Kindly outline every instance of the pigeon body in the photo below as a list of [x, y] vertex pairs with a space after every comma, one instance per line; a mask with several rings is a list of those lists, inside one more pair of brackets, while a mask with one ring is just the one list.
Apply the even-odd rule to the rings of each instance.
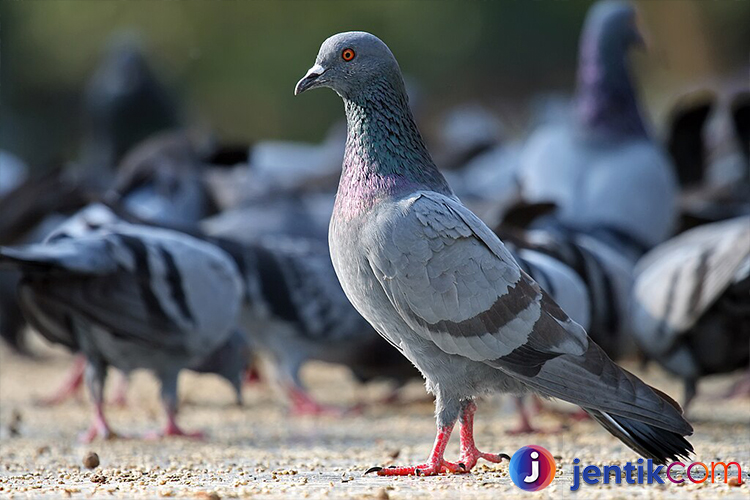
[[730, 372], [747, 366], [750, 361], [750, 215], [726, 221], [709, 224], [688, 231], [656, 247], [639, 262], [633, 291], [632, 316], [633, 334], [645, 353], [685, 380], [685, 407], [695, 395], [698, 378], [706, 375]]
[[[398, 63], [386, 45], [373, 35], [359, 31], [334, 35], [322, 44], [315, 64], [297, 85], [295, 92], [328, 85], [343, 98], [347, 117], [348, 135], [343, 168], [329, 232], [329, 243], [334, 267], [348, 298], [371, 325], [423, 373], [429, 391], [436, 395], [438, 437], [427, 465], [378, 470], [381, 475], [470, 471], [480, 457], [499, 462], [501, 456], [477, 451], [472, 434], [475, 397], [488, 392], [536, 392], [578, 404], [621, 440], [643, 455], [660, 461], [689, 452], [692, 448], [683, 436], [693, 432], [676, 403], [615, 365], [520, 267], [499, 239], [456, 198], [429, 156], [410, 112]], [[462, 465], [444, 461], [443, 454], [452, 430], [459, 418], [462, 426]]]
[[628, 48], [639, 42], [633, 7], [625, 2], [607, 0], [595, 4], [588, 15], [581, 38], [574, 123], [544, 127], [532, 134], [520, 159], [519, 180], [524, 198], [532, 202], [554, 202], [559, 207], [552, 218], [553, 224], [584, 233], [596, 233], [597, 237], [623, 251], [634, 261], [645, 251], [664, 240], [671, 234], [675, 224], [677, 185], [676, 176], [666, 154], [650, 137], [642, 120], [626, 57]]
[[103, 388], [107, 366], [113, 366], [126, 373], [141, 368], [153, 371], [162, 382], [162, 396], [169, 420], [166, 433], [183, 433], [175, 424], [177, 375], [181, 369], [196, 366], [233, 338], [242, 295], [241, 281], [235, 264], [225, 252], [213, 246], [177, 232], [120, 223], [97, 228], [94, 223], [82, 236], [70, 236], [61, 231], [46, 243], [0, 250], [0, 265], [20, 270], [23, 275], [19, 289], [20, 303], [28, 320], [48, 340], [83, 352], [88, 359], [87, 382], [97, 408], [97, 418], [87, 438], [111, 433], [101, 410]]

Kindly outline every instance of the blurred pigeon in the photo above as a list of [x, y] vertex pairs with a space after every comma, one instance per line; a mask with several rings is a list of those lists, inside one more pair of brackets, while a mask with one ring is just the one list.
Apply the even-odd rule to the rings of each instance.
[[[172, 97], [153, 71], [146, 59], [142, 42], [133, 33], [118, 33], [108, 43], [100, 63], [87, 85], [84, 96], [85, 136], [80, 162], [85, 169], [92, 168], [98, 174], [104, 174], [103, 170], [114, 168], [128, 151], [139, 142], [156, 132], [173, 128], [179, 124], [177, 106]], [[101, 181], [107, 181], [103, 176]]]
[[679, 232], [704, 224], [750, 214], [750, 161], [744, 152], [747, 140], [747, 131], [742, 131], [743, 113], [750, 105], [749, 93], [743, 91], [732, 95], [731, 91], [717, 94], [702, 92], [690, 93], [679, 100], [673, 115], [669, 146], [684, 187], [679, 199], [680, 215]]
[[202, 231], [211, 236], [222, 237], [245, 243], [254, 243], [267, 236], [280, 235], [325, 241], [327, 237], [329, 220], [333, 211], [334, 195], [325, 193], [310, 193], [295, 195], [280, 194], [269, 199], [250, 202], [241, 207], [225, 211], [203, 220], [200, 225]]
[[228, 251], [235, 259], [243, 275], [247, 290], [241, 317], [241, 324], [253, 349], [268, 356], [275, 369], [277, 382], [290, 398], [293, 412], [297, 414], [315, 414], [337, 411], [313, 400], [304, 388], [299, 376], [300, 367], [310, 359], [347, 366], [361, 383], [377, 378], [392, 380], [399, 386], [419, 375], [412, 364], [387, 344], [352, 306], [346, 297], [336, 277], [326, 246], [321, 241], [275, 236], [253, 243], [238, 244], [230, 241], [209, 239]]
[[[437, 438], [428, 463], [414, 467], [374, 468], [380, 475], [435, 474], [443, 472], [469, 472], [481, 457], [496, 463], [508, 456], [478, 452], [473, 437], [474, 398], [487, 392], [541, 393], [580, 405], [605, 428], [643, 456], [662, 462], [669, 458], [686, 455], [693, 449], [683, 436], [692, 432], [677, 403], [614, 364], [601, 350], [518, 265], [500, 240], [454, 196], [426, 149], [411, 114], [398, 64], [385, 43], [367, 32], [349, 32], [332, 36], [322, 44], [314, 65], [296, 85], [295, 94], [317, 87], [330, 87], [343, 98], [348, 124], [347, 146], [329, 237], [333, 265], [349, 300], [374, 328], [416, 365], [426, 378], [428, 390], [436, 396]], [[462, 454], [458, 463], [447, 462], [443, 457], [451, 432], [460, 419]]]
[[683, 96], [678, 101], [671, 112], [669, 133], [667, 139], [667, 148], [672, 158], [680, 185], [684, 188], [694, 186], [701, 183], [704, 179], [707, 154], [703, 133], [708, 118], [715, 105], [716, 96], [708, 91], [696, 91]]
[[530, 137], [520, 160], [519, 179], [524, 197], [531, 202], [555, 202], [559, 208], [548, 223], [584, 233], [597, 231], [597, 237], [622, 251], [634, 261], [647, 250], [670, 236], [675, 224], [677, 183], [673, 169], [666, 155], [650, 137], [642, 120], [626, 57], [630, 46], [642, 43], [635, 22], [635, 9], [628, 3], [617, 0], [605, 0], [597, 3], [589, 11], [581, 37], [574, 123], [541, 128]]
[[[58, 213], [76, 210], [88, 203], [88, 195], [80, 187], [69, 182], [61, 169], [53, 169], [43, 174], [32, 176], [21, 183], [0, 199], [0, 245], [9, 245], [35, 241], [39, 241], [64, 218]], [[21, 274], [15, 270], [3, 269], [0, 273], [0, 338], [15, 351], [27, 354], [28, 350], [23, 333], [27, 325], [18, 303], [16, 291]]]
[[633, 334], [645, 352], [668, 370], [680, 376], [685, 382], [685, 408], [695, 396], [697, 382], [702, 376], [747, 368], [750, 361], [750, 215], [692, 229], [660, 245], [644, 256], [638, 264], [636, 281], [633, 289], [632, 318]]
[[[183, 432], [175, 422], [177, 407], [177, 376], [181, 369], [194, 366], [200, 368], [201, 363], [228, 342], [236, 342], [235, 331], [242, 295], [242, 283], [235, 264], [227, 254], [214, 246], [177, 232], [122, 223], [91, 230], [83, 237], [69, 237], [59, 234], [46, 243], [14, 248], [0, 248], [0, 265], [21, 270], [24, 276], [19, 287], [20, 303], [28, 320], [48, 340], [85, 353], [88, 362], [86, 378], [96, 409], [94, 423], [83, 439], [89, 441], [98, 436], [106, 438], [112, 435], [103, 413], [103, 392], [107, 366], [111, 365], [126, 373], [139, 368], [152, 370], [161, 381], [161, 393], [168, 420], [163, 435], [196, 435]], [[245, 356], [241, 350], [231, 349], [235, 356]]]
[[110, 200], [119, 202], [122, 208], [140, 219], [156, 224], [178, 228], [195, 229], [200, 220], [216, 213], [218, 209], [204, 180], [204, 171], [207, 167], [201, 160], [199, 152], [190, 137], [183, 131], [170, 131], [156, 134], [143, 141], [124, 158], [119, 167], [115, 184], [109, 195]]
[[440, 163], [443, 169], [452, 170], [463, 168], [471, 159], [492, 148], [499, 144], [504, 134], [504, 127], [499, 118], [478, 103], [468, 103], [450, 109], [441, 120], [440, 133], [438, 137], [442, 152]]

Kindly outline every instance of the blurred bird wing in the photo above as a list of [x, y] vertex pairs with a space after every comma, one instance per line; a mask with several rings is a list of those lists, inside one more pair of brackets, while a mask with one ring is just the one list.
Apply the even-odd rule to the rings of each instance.
[[[50, 271], [69, 274], [69, 279], [54, 279], [36, 292], [43, 298], [62, 304], [121, 338], [156, 348], [197, 353], [216, 346], [222, 339], [222, 330], [228, 330], [233, 324], [238, 311], [241, 291], [237, 273], [224, 253], [210, 245], [158, 229], [119, 226], [116, 233], [104, 232], [77, 239], [63, 239], [47, 244], [33, 246], [39, 252], [45, 251], [53, 255], [64, 253], [66, 260], [57, 259]], [[105, 262], [86, 268], [80, 262]], [[165, 236], [154, 238], [156, 232], [163, 232]], [[197, 249], [194, 244], [205, 248]]]
[[85, 275], [103, 275], [113, 272], [117, 266], [116, 260], [112, 258], [108, 248], [108, 243], [100, 238], [84, 238], [75, 240], [68, 239], [52, 244], [36, 244], [14, 247], [0, 247], [0, 268], [13, 268], [28, 272], [37, 272], [65, 273]]
[[750, 257], [750, 217], [746, 216], [727, 221], [703, 226], [684, 233], [661, 245], [642, 258], [636, 269], [637, 279], [634, 288], [634, 301], [650, 316], [664, 325], [663, 330], [677, 334], [688, 330], [716, 300], [731, 282], [743, 262]]
[[588, 343], [585, 331], [565, 314], [518, 265], [503, 244], [476, 216], [454, 199], [431, 192], [420, 192], [401, 203], [402, 214], [394, 218], [386, 235], [387, 239], [377, 252], [371, 252], [370, 264], [386, 294], [403, 319], [415, 332], [434, 343], [447, 353], [461, 355], [476, 361], [488, 362], [505, 358], [510, 363], [538, 368], [545, 360], [566, 353], [583, 354]]

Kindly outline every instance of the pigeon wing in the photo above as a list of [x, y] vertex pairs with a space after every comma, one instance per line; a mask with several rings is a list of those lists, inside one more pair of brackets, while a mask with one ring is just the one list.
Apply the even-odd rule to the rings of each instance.
[[417, 334], [433, 342], [444, 351], [493, 366], [544, 394], [560, 398], [578, 405], [632, 418], [678, 432], [691, 431], [674, 402], [656, 394], [651, 388], [613, 363], [605, 354], [518, 265], [499, 239], [473, 214], [453, 198], [434, 193], [420, 192], [398, 206], [382, 237], [387, 238], [381, 252], [371, 252], [369, 259], [372, 269], [393, 306], [402, 318]]

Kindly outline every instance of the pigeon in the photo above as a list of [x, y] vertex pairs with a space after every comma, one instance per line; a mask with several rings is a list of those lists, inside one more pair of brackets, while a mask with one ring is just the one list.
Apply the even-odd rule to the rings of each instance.
[[218, 208], [204, 180], [204, 165], [194, 141], [184, 131], [168, 131], [155, 134], [140, 143], [127, 154], [119, 166], [114, 186], [108, 194], [107, 201], [119, 203], [120, 207], [140, 219], [156, 224], [176, 228], [195, 229], [199, 221], [218, 212]]
[[518, 179], [523, 197], [529, 202], [554, 202], [559, 209], [546, 220], [546, 224], [586, 233], [596, 233], [597, 238], [624, 252], [633, 263], [646, 251], [671, 236], [676, 220], [676, 200], [678, 185], [674, 169], [665, 151], [651, 138], [642, 118], [627, 60], [628, 48], [642, 43], [636, 24], [636, 12], [631, 4], [618, 0], [606, 0], [595, 3], [587, 15], [580, 44], [578, 79], [573, 122], [540, 128], [530, 136], [519, 161]]
[[[18, 247], [0, 247], [0, 267], [20, 270], [23, 275], [18, 291], [20, 304], [28, 320], [47, 340], [84, 353], [87, 359], [86, 381], [96, 409], [92, 427], [81, 437], [85, 441], [113, 436], [103, 411], [103, 389], [108, 365], [127, 373], [140, 368], [152, 370], [161, 381], [161, 394], [168, 421], [162, 435], [200, 436], [183, 430], [176, 424], [178, 372], [183, 368], [218, 369], [220, 374], [230, 367], [222, 363], [211, 365], [209, 357], [216, 355], [222, 360], [234, 357], [235, 366], [240, 367], [245, 353], [235, 347], [238, 340], [236, 330], [243, 289], [237, 267], [229, 255], [212, 245], [175, 231], [120, 223], [98, 227], [94, 224], [81, 236], [68, 236], [63, 232], [51, 236], [47, 242]], [[216, 354], [228, 343], [232, 343], [231, 350]], [[240, 383], [238, 374], [232, 382]]]
[[135, 145], [156, 132], [171, 129], [179, 125], [180, 118], [177, 103], [149, 64], [142, 41], [134, 33], [117, 33], [109, 41], [99, 63], [87, 84], [84, 93], [85, 138], [83, 142], [79, 161], [84, 173], [97, 176], [92, 182], [100, 187], [100, 182], [107, 182], [106, 173], [117, 165], [124, 155]]
[[326, 406], [314, 400], [305, 388], [299, 376], [300, 368], [311, 359], [348, 367], [361, 383], [380, 378], [396, 382], [398, 388], [419, 375], [413, 365], [390, 347], [352, 306], [346, 297], [335, 274], [326, 245], [322, 241], [277, 235], [250, 243], [207, 237], [207, 241], [213, 242], [232, 255], [242, 274], [246, 288], [240, 323], [254, 351], [268, 358], [275, 370], [276, 381], [289, 397], [293, 414], [341, 414], [341, 409]]
[[[708, 223], [716, 222], [750, 214], [750, 160], [745, 153], [747, 138], [747, 111], [750, 106], [750, 92], [732, 93], [731, 85], [728, 92], [717, 93], [712, 100], [695, 96], [705, 96], [706, 92], [694, 92], [683, 97], [678, 104], [670, 137], [671, 150], [680, 173], [690, 169], [694, 174], [680, 196], [680, 223], [677, 233]], [[701, 122], [700, 118], [707, 108], [711, 111], [709, 118]]]
[[[536, 393], [569, 401], [584, 408], [596, 421], [638, 453], [659, 462], [691, 453], [692, 445], [683, 437], [693, 432], [676, 402], [616, 365], [518, 264], [495, 234], [457, 199], [429, 155], [410, 111], [400, 68], [389, 48], [377, 36], [364, 32], [346, 32], [329, 37], [321, 46], [314, 65], [296, 85], [295, 95], [317, 87], [330, 87], [343, 98], [348, 126], [346, 149], [329, 235], [330, 257], [345, 294], [364, 318], [423, 373], [428, 391], [436, 396], [437, 438], [425, 465], [370, 469], [381, 475], [433, 474], [471, 471], [480, 457], [498, 463], [508, 455], [479, 452], [472, 433], [476, 397], [489, 392]], [[444, 453], [456, 421], [461, 423], [461, 458], [455, 463], [445, 460]]]
[[750, 361], [750, 215], [691, 229], [658, 246], [642, 258], [637, 267], [632, 299], [632, 320], [633, 335], [647, 355], [684, 380], [685, 388], [684, 404], [686, 408], [695, 396], [698, 380], [704, 376], [719, 373], [727, 373], [747, 366]]
[[678, 100], [671, 111], [669, 121], [670, 125], [666, 144], [674, 165], [681, 188], [688, 188], [699, 184], [704, 180], [707, 155], [703, 134], [707, 119], [715, 107], [716, 96], [711, 91], [695, 91], [682, 96]]

